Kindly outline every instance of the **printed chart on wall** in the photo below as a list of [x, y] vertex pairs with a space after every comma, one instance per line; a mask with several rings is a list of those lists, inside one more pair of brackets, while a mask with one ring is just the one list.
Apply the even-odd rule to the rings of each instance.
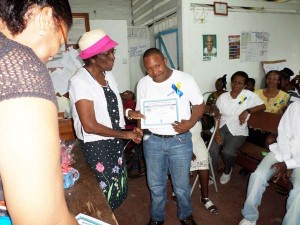
[[266, 60], [268, 51], [269, 36], [269, 32], [243, 32], [241, 36], [241, 61], [250, 62], [257, 62], [261, 61]]
[[240, 57], [240, 35], [230, 35], [228, 36], [229, 52], [229, 59], [239, 59]]
[[209, 34], [207, 35], [203, 35], [203, 61], [209, 61], [217, 57], [217, 38], [215, 34]]

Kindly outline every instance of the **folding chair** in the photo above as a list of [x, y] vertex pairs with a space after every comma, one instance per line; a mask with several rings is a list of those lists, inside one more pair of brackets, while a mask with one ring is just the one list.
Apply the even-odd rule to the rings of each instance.
[[[215, 128], [212, 135], [207, 148], [208, 150], [209, 158], [208, 156], [209, 160], [209, 168], [211, 172], [211, 174], [210, 178], [212, 178], [216, 192], [218, 192], [218, 189], [215, 177], [214, 168], [213, 170], [212, 162], [209, 152], [209, 150], [213, 141], [216, 131], [217, 130], [216, 127], [218, 127], [219, 120], [215, 120]], [[199, 176], [197, 172], [197, 175], [192, 186], [190, 195], [192, 195], [194, 189], [196, 185], [198, 180], [199, 180]]]

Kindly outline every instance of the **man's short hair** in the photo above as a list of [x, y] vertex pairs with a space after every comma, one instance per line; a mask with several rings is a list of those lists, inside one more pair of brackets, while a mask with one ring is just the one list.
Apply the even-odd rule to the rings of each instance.
[[164, 55], [163, 54], [159, 49], [155, 48], [151, 48], [147, 50], [146, 50], [144, 54], [143, 55], [143, 59], [144, 59], [149, 56], [152, 55], [158, 54], [159, 55], [163, 58], [164, 58]]

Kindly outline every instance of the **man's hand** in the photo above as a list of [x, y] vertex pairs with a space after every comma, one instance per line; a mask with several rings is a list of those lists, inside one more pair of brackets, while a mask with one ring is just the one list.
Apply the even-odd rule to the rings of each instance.
[[172, 124], [173, 128], [176, 132], [180, 134], [180, 133], [184, 133], [189, 131], [194, 125], [188, 120], [181, 120], [181, 122], [176, 121]]
[[134, 142], [138, 144], [141, 142], [143, 136], [143, 132], [140, 128], [136, 127], [132, 130], [134, 131], [126, 131], [128, 136], [127, 139], [131, 139]]
[[294, 170], [291, 169], [287, 169], [285, 174], [284, 174], [283, 178], [282, 178], [285, 183], [288, 183], [289, 181], [290, 176], [291, 178], [292, 172]]
[[141, 111], [137, 111], [131, 110], [128, 112], [128, 118], [135, 119], [141, 119], [141, 118], [145, 119], [145, 116], [144, 115], [139, 112]]
[[273, 173], [273, 177], [276, 179], [273, 180], [275, 184], [279, 179], [283, 178], [284, 180], [286, 175], [287, 170], [287, 166], [286, 166], [285, 162], [279, 162], [274, 164], [270, 167], [273, 168], [277, 169], [276, 170], [274, 174]]

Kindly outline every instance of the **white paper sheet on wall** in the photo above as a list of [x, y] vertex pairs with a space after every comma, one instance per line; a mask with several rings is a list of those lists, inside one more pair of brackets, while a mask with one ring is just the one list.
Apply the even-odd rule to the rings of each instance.
[[268, 50], [269, 34], [268, 32], [242, 32], [241, 39], [241, 58], [240, 56], [241, 61], [248, 62], [257, 62], [265, 60], [267, 57]]
[[285, 69], [283, 68], [287, 67], [287, 63], [286, 60], [278, 60], [274, 61], [262, 61], [263, 68], [266, 75], [269, 71], [274, 70], [280, 70], [278, 71]]
[[77, 70], [83, 66], [83, 62], [79, 57], [79, 51], [74, 49], [70, 47], [67, 52], [62, 52], [61, 57], [51, 61], [47, 63], [47, 68], [48, 68], [50, 72], [50, 76], [54, 86], [55, 92], [61, 94], [59, 95], [63, 95], [68, 92], [69, 81], [72, 76], [74, 75]]

